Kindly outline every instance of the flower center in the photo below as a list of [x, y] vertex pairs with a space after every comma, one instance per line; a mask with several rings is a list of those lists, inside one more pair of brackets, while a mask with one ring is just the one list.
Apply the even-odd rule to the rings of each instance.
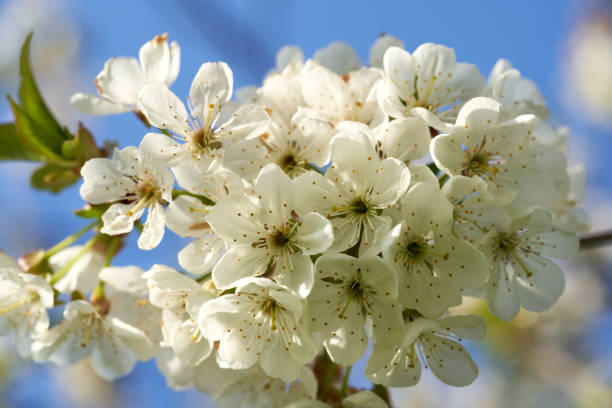
[[296, 160], [294, 155], [292, 153], [288, 153], [284, 155], [278, 160], [278, 164], [281, 169], [287, 173], [293, 171], [298, 164]]
[[358, 197], [350, 204], [351, 210], [355, 213], [360, 214], [364, 214], [368, 213], [369, 209], [368, 205], [363, 198], [359, 197]]
[[406, 245], [405, 250], [408, 257], [414, 258], [419, 256], [426, 252], [428, 245], [423, 239], [418, 240], [410, 242]]
[[196, 129], [191, 132], [190, 137], [191, 144], [199, 150], [205, 150], [209, 149], [212, 150], [220, 148], [222, 145], [222, 143], [214, 139], [214, 130], [210, 127], [201, 127]]
[[361, 299], [363, 298], [364, 294], [364, 289], [361, 283], [355, 280], [349, 285], [348, 291], [349, 297], [350, 297], [356, 300]]

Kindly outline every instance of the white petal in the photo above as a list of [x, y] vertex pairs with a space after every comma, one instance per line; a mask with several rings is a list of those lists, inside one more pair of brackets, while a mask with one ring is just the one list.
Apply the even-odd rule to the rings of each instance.
[[469, 354], [462, 345], [455, 341], [441, 338], [435, 335], [425, 335], [429, 342], [423, 342], [420, 344], [426, 344], [425, 348], [425, 352], [428, 356], [428, 360], [429, 366], [433, 373], [444, 383], [455, 386], [465, 386], [471, 384], [476, 378], [478, 374], [478, 368], [471, 358]]
[[179, 265], [192, 274], [201, 275], [210, 272], [219, 259], [225, 249], [225, 244], [223, 240], [216, 236], [202, 236], [189, 244], [178, 253], [178, 257]]
[[439, 168], [447, 174], [452, 176], [461, 175], [462, 171], [468, 164], [467, 160], [461, 146], [460, 141], [451, 135], [438, 135], [431, 142], [430, 148], [433, 159], [438, 168]]
[[126, 192], [135, 191], [136, 183], [124, 175], [116, 168], [115, 164], [112, 160], [104, 158], [94, 158], [87, 161], [81, 169], [81, 174], [85, 181], [80, 188], [80, 195], [84, 200], [93, 204], [101, 204], [118, 200], [125, 198]]
[[[96, 286], [98, 279], [98, 275], [105, 264], [105, 256], [95, 250], [91, 250], [82, 255], [72, 266], [63, 278], [58, 281], [54, 286], [58, 291], [66, 293], [70, 293], [77, 290], [83, 293], [89, 292]], [[49, 260], [49, 265], [56, 271], [70, 262], [84, 247], [83, 246], [72, 246], [65, 249], [52, 256]]]
[[420, 182], [430, 183], [436, 186], [440, 186], [438, 180], [436, 176], [426, 165], [420, 165], [416, 164], [408, 166], [409, 172], [410, 170], [411, 183], [410, 187]]
[[309, 60], [302, 71], [302, 93], [307, 106], [313, 109], [317, 112], [326, 116], [331, 116], [339, 118], [347, 118], [349, 110], [349, 97], [347, 85], [338, 75], [323, 66]]
[[276, 220], [276, 224], [279, 226], [291, 218], [291, 211], [297, 209], [297, 204], [292, 180], [275, 164], [267, 164], [260, 172], [255, 182], [254, 188], [264, 212], [268, 214], [272, 220]]
[[460, 316], [458, 315], [439, 319], [438, 322], [440, 326], [448, 329], [461, 338], [466, 338], [478, 341], [484, 338], [486, 329], [484, 320], [479, 315], [474, 315]]
[[114, 102], [108, 99], [102, 98], [94, 95], [81, 93], [75, 93], [70, 99], [70, 104], [75, 108], [87, 113], [95, 115], [106, 115], [127, 112], [133, 109], [134, 105], [124, 105], [120, 103]]
[[491, 274], [488, 280], [486, 288], [488, 305], [491, 312], [502, 319], [508, 321], [512, 320], [518, 313], [520, 308], [520, 304], [516, 288], [515, 288], [513, 276], [509, 276], [502, 263], [498, 260], [492, 264]]
[[204, 337], [200, 336], [194, 340], [193, 333], [196, 328], [196, 323], [192, 321], [186, 321], [176, 332], [172, 340], [172, 345], [178, 357], [189, 365], [197, 365], [209, 356], [212, 350], [212, 345], [210, 341]]
[[155, 158], [171, 166], [172, 166], [185, 161], [189, 153], [184, 144], [178, 143], [172, 138], [160, 133], [148, 133], [142, 140], [139, 146], [143, 151]]
[[186, 136], [190, 129], [188, 122], [188, 115], [184, 104], [167, 86], [161, 83], [152, 83], [143, 87], [138, 94], [138, 107], [144, 114], [152, 125], [161, 129], [168, 129], [179, 135]]
[[460, 126], [467, 125], [476, 129], [486, 128], [489, 123], [496, 123], [498, 120], [500, 108], [500, 103], [488, 97], [477, 97], [468, 101], [461, 109], [458, 115], [456, 124]]
[[[215, 232], [217, 234], [226, 241], [231, 243], [242, 244], [250, 246], [254, 242], [259, 240], [263, 227], [260, 221], [262, 209], [252, 201], [253, 200], [242, 194], [232, 194], [214, 206], [208, 217], [208, 221]], [[288, 220], [288, 217], [282, 220]]]
[[411, 359], [410, 354], [406, 348], [390, 347], [382, 347], [375, 345], [374, 350], [368, 361], [365, 370], [366, 377], [376, 384], [382, 384], [389, 387], [406, 387], [414, 385], [419, 381], [421, 374], [421, 363], [416, 355]]
[[404, 162], [417, 159], [422, 157], [429, 152], [429, 147], [431, 138], [428, 126], [421, 120], [417, 118], [398, 118], [374, 130], [377, 140], [381, 142], [380, 148], [386, 157], [392, 157]]
[[371, 67], [382, 68], [384, 55], [388, 48], [393, 46], [401, 48], [404, 48], [404, 44], [402, 40], [396, 37], [389, 35], [380, 35], [370, 49], [369, 56], [369, 63]]
[[285, 45], [277, 52], [275, 62], [276, 60], [276, 68], [281, 72], [285, 67], [291, 63], [302, 63], [304, 60], [304, 55], [302, 50], [298, 46], [292, 45]]
[[105, 282], [110, 286], [121, 292], [139, 295], [147, 295], [147, 289], [146, 282], [142, 275], [144, 272], [141, 268], [134, 266], [129, 266], [125, 267], [106, 267], [101, 270], [99, 275], [100, 279]]
[[294, 238], [295, 244], [301, 248], [304, 255], [313, 255], [324, 252], [329, 247], [333, 241], [333, 233], [332, 226], [329, 220], [317, 213], [309, 213], [302, 217], [302, 224], [299, 228]]
[[345, 398], [342, 402], [343, 407], [350, 408], [387, 408], [387, 404], [381, 397], [370, 391], [361, 391]]
[[147, 220], [145, 221], [143, 230], [138, 240], [138, 248], [145, 250], [149, 250], [155, 248], [161, 241], [163, 237], [165, 229], [165, 214], [162, 206], [157, 202], [155, 202], [148, 207], [148, 211]]
[[440, 117], [430, 110], [420, 107], [412, 108], [411, 113], [415, 116], [419, 118], [423, 121], [429, 126], [437, 130], [442, 133], [450, 133], [453, 129], [451, 125], [442, 121]]
[[260, 360], [261, 367], [267, 375], [274, 377], [279, 378], [285, 382], [290, 382], [295, 381], [298, 377], [302, 368], [302, 364], [294, 360], [285, 349], [277, 347], [265, 347], [262, 353]]
[[314, 282], [314, 270], [312, 262], [308, 255], [300, 254], [291, 255], [284, 250], [282, 255], [276, 259], [276, 263], [274, 275], [274, 280], [304, 298], [310, 293]]
[[527, 254], [517, 253], [515, 260], [520, 261], [518, 264], [513, 264], [517, 274], [516, 279], [516, 287], [521, 304], [525, 309], [537, 312], [541, 312], [551, 307], [563, 292], [565, 285], [565, 279], [562, 270], [552, 261], [533, 254]]
[[438, 276], [445, 279], [456, 288], [478, 288], [484, 284], [489, 272], [489, 263], [483, 254], [470, 244], [459, 239], [451, 238], [452, 234], [449, 229], [444, 235], [446, 239], [442, 238], [435, 241], [434, 246], [433, 244], [430, 250], [443, 255], [435, 258], [436, 262], [434, 268]]
[[224, 253], [212, 270], [212, 275], [213, 281], [216, 287], [222, 289], [231, 288], [240, 279], [264, 273], [267, 265], [271, 258], [265, 256], [265, 250], [256, 250], [249, 247], [235, 247]]
[[180, 67], [180, 63], [181, 51], [179, 46], [175, 41], [170, 44], [170, 63], [166, 78], [164, 83], [169, 86], [174, 82], [177, 77], [179, 73]]
[[208, 112], [211, 111], [211, 121], [213, 124], [223, 105], [230, 100], [233, 90], [233, 73], [226, 63], [222, 62], [213, 63], [209, 62], [201, 66], [192, 83], [190, 91], [190, 98], [194, 111], [193, 113], [201, 119], [204, 124], [207, 120]]
[[229, 122], [225, 123], [219, 128], [217, 137], [222, 140], [226, 138], [232, 140], [239, 140], [255, 138], [261, 136], [268, 128], [270, 124], [270, 120], [264, 108], [258, 105], [246, 105], [237, 109], [233, 114]]
[[196, 237], [205, 234], [209, 234], [212, 232], [207, 222], [206, 217], [212, 206], [206, 206], [197, 198], [185, 195], [181, 195], [172, 201], [168, 206], [166, 210], [166, 224], [170, 230], [182, 237]]
[[105, 330], [101, 330], [100, 336], [98, 337], [96, 346], [91, 353], [90, 360], [92, 369], [101, 377], [108, 381], [112, 381], [129, 373], [132, 369], [137, 361], [136, 357], [127, 346], [117, 339], [109, 332]]
[[173, 82], [172, 76], [175, 72], [170, 72], [172, 65], [172, 57], [166, 34], [160, 36], [156, 36], [153, 40], [149, 41], [142, 46], [139, 51], [139, 58], [142, 69], [148, 82], [155, 83], [163, 83], [169, 85]]
[[433, 229], [439, 228], [449, 224], [453, 218], [453, 207], [443, 194], [440, 192], [439, 187], [433, 184], [421, 182], [411, 187], [401, 201], [402, 211], [406, 224], [414, 234], [421, 235], [425, 235]]
[[343, 75], [351, 71], [358, 69], [361, 65], [359, 58], [354, 49], [349, 45], [343, 42], [332, 42], [325, 48], [317, 50], [314, 55], [314, 60], [333, 71], [338, 75]]
[[102, 217], [104, 225], [100, 232], [110, 235], [118, 235], [130, 232], [133, 228], [133, 223], [141, 216], [144, 211], [144, 207], [135, 212], [130, 211], [134, 204], [127, 204], [115, 203], [109, 207]]
[[132, 58], [119, 57], [110, 59], [106, 62], [103, 70], [96, 78], [95, 82], [101, 96], [123, 105], [134, 106], [137, 100], [138, 92], [144, 84], [144, 78], [137, 59]]

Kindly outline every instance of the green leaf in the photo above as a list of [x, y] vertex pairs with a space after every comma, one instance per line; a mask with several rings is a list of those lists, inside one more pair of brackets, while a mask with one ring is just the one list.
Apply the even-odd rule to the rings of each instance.
[[71, 138], [71, 134], [65, 129], [61, 127], [47, 107], [40, 93], [31, 68], [30, 57], [30, 50], [32, 34], [31, 32], [25, 40], [21, 50], [20, 61], [20, 67], [21, 81], [18, 92], [20, 103], [23, 109], [39, 126], [45, 130], [44, 137], [47, 146], [56, 152], [60, 152], [62, 142], [67, 139]]
[[47, 143], [45, 135], [46, 133], [45, 129], [37, 122], [20, 106], [8, 95], [9, 101], [14, 113], [16, 130], [19, 137], [24, 148], [35, 155], [42, 156], [43, 160], [53, 163], [62, 164], [66, 167], [73, 167], [78, 163], [65, 160], [61, 154], [61, 144], [58, 151]]
[[90, 132], [84, 127], [82, 123], [79, 123], [79, 128], [75, 137], [72, 139], [64, 141], [62, 145], [62, 153], [65, 158], [79, 161], [80, 162], [84, 162], [91, 158], [102, 156], [100, 149], [96, 146], [96, 142]]
[[63, 189], [73, 184], [80, 179], [80, 175], [72, 168], [68, 168], [52, 164], [46, 164], [33, 171], [31, 178], [31, 184], [35, 189], [48, 190], [54, 193], [57, 193]]
[[28, 151], [23, 145], [18, 135], [14, 123], [7, 123], [5, 124], [0, 124], [0, 160], [17, 160], [40, 161], [41, 157]]

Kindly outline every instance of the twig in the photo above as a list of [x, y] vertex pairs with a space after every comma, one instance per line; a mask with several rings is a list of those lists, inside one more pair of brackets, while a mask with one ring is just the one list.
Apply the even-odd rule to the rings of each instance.
[[608, 230], [610, 231], [606, 231], [587, 235], [580, 238], [580, 248], [581, 250], [597, 248], [598, 247], [612, 244], [612, 230]]

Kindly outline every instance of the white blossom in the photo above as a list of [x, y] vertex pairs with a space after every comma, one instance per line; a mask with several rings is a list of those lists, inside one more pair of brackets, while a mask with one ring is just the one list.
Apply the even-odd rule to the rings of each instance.
[[432, 141], [431, 148], [432, 156], [437, 166], [450, 176], [460, 175], [482, 179], [487, 185], [487, 192], [494, 200], [507, 204], [516, 198], [518, 203], [533, 202], [541, 203], [549, 201], [554, 192], [551, 177], [545, 170], [540, 167], [527, 147], [531, 133], [534, 119], [534, 115], [522, 115], [508, 121], [500, 122], [500, 104], [490, 98], [476, 97], [465, 104], [459, 113], [456, 124], [449, 133], [436, 136]]
[[330, 142], [332, 135], [332, 128], [330, 124], [322, 119], [308, 116], [302, 109], [292, 117], [290, 124], [286, 124], [273, 112], [271, 116], [273, 120], [268, 130], [256, 139], [240, 141], [229, 146], [226, 151], [225, 165], [248, 181], [254, 180], [264, 166], [270, 163], [276, 163], [285, 173], [294, 178], [312, 169], [314, 165], [322, 168], [329, 162], [330, 152]]
[[231, 195], [215, 206], [208, 217], [211, 227], [228, 245], [229, 249], [221, 258], [212, 271], [213, 279], [216, 287], [224, 289], [232, 287], [236, 281], [244, 277], [268, 274], [278, 283], [304, 297], [310, 292], [314, 278], [313, 266], [310, 256], [325, 251], [332, 242], [333, 236], [330, 222], [320, 214], [306, 210], [307, 206], [299, 200], [299, 184], [292, 180], [274, 163], [263, 168], [255, 181], [253, 195]]
[[488, 261], [475, 247], [464, 241], [453, 236], [451, 231], [452, 209], [450, 204], [433, 184], [425, 183], [416, 183], [402, 199], [401, 210], [404, 218], [402, 222], [393, 228], [383, 247], [383, 257], [389, 264], [394, 265], [398, 275], [398, 300], [404, 307], [417, 310], [427, 317], [436, 317], [441, 315], [447, 308], [461, 303], [461, 288], [478, 288], [485, 282], [488, 271]]
[[149, 153], [173, 166], [190, 159], [201, 168], [213, 171], [222, 165], [224, 142], [258, 136], [266, 130], [269, 119], [263, 107], [254, 105], [245, 105], [236, 110], [228, 121], [217, 126], [223, 108], [230, 99], [233, 91], [233, 75], [226, 63], [204, 63], [193, 80], [190, 91], [190, 114], [180, 99], [164, 85], [159, 83], [146, 85], [138, 94], [138, 106], [152, 125], [158, 128], [171, 130], [173, 136], [169, 137], [160, 133], [148, 133], [140, 145]]
[[209, 356], [212, 350], [212, 343], [204, 337], [197, 324], [198, 314], [202, 304], [214, 297], [212, 293], [205, 290], [202, 285], [168, 267], [160, 265], [155, 265], [144, 275], [149, 289], [149, 297], [151, 304], [161, 309], [161, 320], [164, 346], [171, 347], [183, 364], [190, 366], [194, 366], [200, 363]]
[[101, 377], [109, 381], [116, 379], [129, 373], [138, 359], [145, 361], [152, 357], [153, 347], [144, 332], [110, 315], [105, 314], [105, 310], [99, 310], [89, 302], [82, 300], [76, 300], [68, 304], [64, 312], [65, 320], [35, 338], [32, 347], [32, 355], [35, 361], [42, 362], [47, 360], [62, 365], [73, 364], [88, 356], [93, 370]]
[[397, 302], [397, 287], [398, 280], [395, 272], [378, 257], [364, 256], [357, 258], [342, 254], [326, 254], [319, 258], [315, 264], [316, 274], [315, 285], [308, 299], [312, 320], [312, 330], [323, 334], [323, 344], [333, 361], [339, 364], [351, 365], [363, 355], [369, 343], [365, 328], [366, 319], [371, 319], [374, 342], [391, 346], [403, 336], [401, 308]]
[[140, 48], [139, 59], [124, 57], [112, 58], [106, 62], [103, 70], [99, 73], [94, 82], [100, 96], [78, 93], [72, 96], [70, 103], [76, 108], [91, 114], [102, 115], [127, 112], [135, 108], [139, 91], [147, 84], [158, 83], [170, 86], [178, 76], [180, 64], [180, 48], [176, 42], [169, 43], [167, 34], [156, 36]]
[[575, 255], [578, 249], [579, 242], [574, 232], [553, 226], [552, 216], [546, 210], [532, 209], [528, 214], [511, 220], [507, 226], [501, 225], [488, 233], [486, 241], [481, 242], [480, 248], [490, 260], [490, 274], [485, 289], [490, 310], [499, 317], [509, 321], [515, 317], [522, 305], [527, 310], [541, 312], [551, 307], [562, 293], [565, 285], [562, 269], [548, 258], [569, 259]]
[[30, 354], [31, 337], [44, 332], [49, 327], [49, 319], [46, 310], [54, 306], [54, 297], [53, 290], [43, 278], [32, 274], [22, 273], [17, 264], [12, 258], [0, 251], [0, 336], [4, 336], [14, 332], [14, 342], [20, 354], [27, 358]]
[[335, 125], [343, 121], [353, 121], [360, 122], [373, 127], [383, 122], [384, 116], [377, 103], [376, 85], [382, 78], [381, 72], [377, 69], [364, 67], [341, 76], [309, 59], [301, 73], [302, 93], [306, 106], [316, 114], [325, 118], [330, 122]]
[[480, 94], [483, 88], [483, 79], [477, 68], [473, 65], [464, 63], [456, 63], [455, 55], [453, 50], [441, 45], [427, 43], [418, 47], [413, 54], [398, 47], [391, 47], [386, 51], [383, 61], [383, 68], [385, 75], [385, 81], [384, 86], [379, 87], [378, 97], [381, 108], [386, 114], [396, 118], [413, 116], [412, 108], [423, 108], [420, 114], [430, 126], [437, 127], [438, 122], [454, 122], [462, 103]]
[[441, 381], [447, 384], [457, 386], [465, 386], [471, 384], [476, 378], [478, 374], [478, 368], [460, 342], [464, 338], [475, 340], [481, 340], [484, 336], [485, 331], [484, 322], [478, 315], [446, 317], [436, 320], [419, 317], [410, 319], [406, 326], [406, 331], [403, 341], [391, 347], [383, 347], [376, 345], [365, 369], [366, 376], [375, 383], [393, 387], [403, 387], [415, 385], [420, 379], [422, 365], [428, 366]]
[[342, 251], [359, 244], [359, 255], [378, 253], [383, 240], [391, 226], [391, 218], [384, 215], [384, 210], [393, 206], [405, 192], [410, 182], [410, 173], [404, 164], [396, 159], [390, 158], [380, 160], [371, 143], [371, 133], [367, 126], [352, 122], [344, 122], [340, 127], [341, 132], [333, 138], [331, 145], [331, 165], [324, 176], [313, 172], [306, 173], [295, 180], [300, 187], [297, 192], [302, 195], [301, 200], [308, 203], [315, 210], [328, 218], [333, 225], [334, 241], [329, 250]]
[[267, 375], [281, 379], [286, 382], [291, 382], [298, 378], [302, 365], [311, 362], [318, 350], [317, 345], [312, 337], [305, 316], [303, 300], [287, 291], [273, 281], [263, 278], [246, 278], [237, 283], [235, 294], [226, 294], [205, 303], [200, 310], [198, 321], [205, 337], [214, 341], [220, 341], [218, 353], [220, 366], [224, 368], [245, 369], [258, 363]]
[[137, 147], [127, 147], [121, 150], [115, 149], [112, 159], [102, 158], [95, 158], [87, 161], [81, 170], [84, 182], [80, 189], [80, 194], [83, 199], [93, 204], [113, 203], [101, 217], [104, 224], [101, 233], [112, 235], [124, 234], [131, 231], [135, 221], [141, 218], [145, 210], [149, 210], [142, 232], [138, 240], [138, 246], [142, 249], [152, 249], [158, 245], [164, 235], [165, 216], [163, 205], [171, 201], [174, 178], [167, 168]]

